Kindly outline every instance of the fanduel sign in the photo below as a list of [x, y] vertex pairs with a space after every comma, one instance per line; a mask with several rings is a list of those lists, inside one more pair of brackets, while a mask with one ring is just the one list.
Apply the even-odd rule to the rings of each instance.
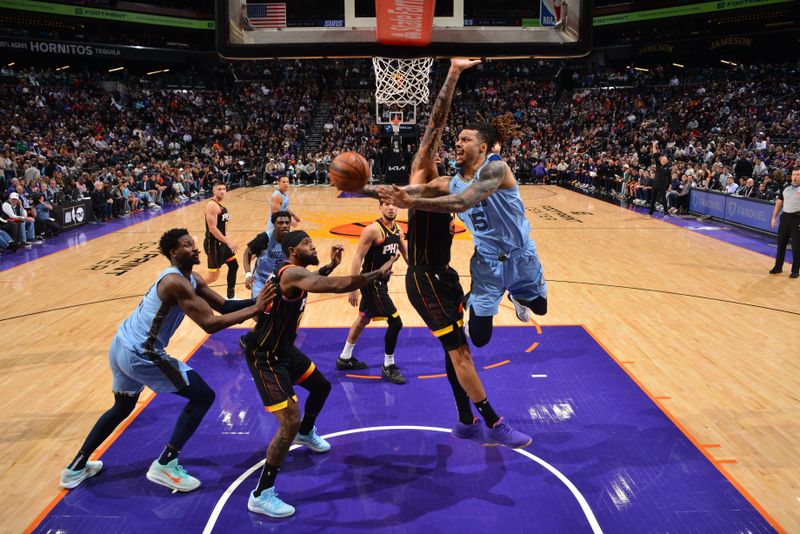
[[771, 227], [771, 219], [775, 204], [769, 202], [746, 198], [732, 196], [696, 189], [692, 189], [690, 193], [690, 212], [710, 216], [716, 219], [750, 227], [773, 233], [776, 230]]

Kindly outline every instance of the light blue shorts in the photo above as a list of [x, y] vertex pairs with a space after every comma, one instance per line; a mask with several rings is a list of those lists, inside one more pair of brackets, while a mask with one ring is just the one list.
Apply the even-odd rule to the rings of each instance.
[[261, 291], [265, 285], [265, 281], [260, 280], [256, 280], [254, 276], [253, 282], [253, 286], [251, 291], [252, 299], [256, 299], [258, 295]]
[[468, 303], [474, 310], [475, 314], [479, 316], [493, 316], [498, 313], [499, 305], [506, 290], [516, 299], [533, 300], [539, 297], [547, 298], [547, 285], [544, 279], [542, 266], [533, 243], [529, 243], [527, 248], [511, 254], [509, 258], [501, 262], [496, 255], [481, 253], [476, 250], [471, 259], [470, 268], [472, 282]]
[[112, 373], [112, 390], [115, 394], [134, 395], [140, 393], [145, 385], [157, 393], [176, 392], [190, 384], [186, 373], [192, 369], [187, 364], [165, 354], [161, 355], [160, 360], [154, 361], [126, 347], [116, 335], [109, 350], [109, 362]]

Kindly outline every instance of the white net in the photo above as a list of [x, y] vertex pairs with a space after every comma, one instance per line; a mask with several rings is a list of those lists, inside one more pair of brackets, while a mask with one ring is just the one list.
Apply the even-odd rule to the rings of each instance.
[[399, 59], [395, 58], [373, 57], [373, 63], [376, 79], [376, 90], [375, 95], [377, 104], [405, 106], [407, 104], [418, 104], [427, 102], [429, 98], [430, 69], [434, 58]]

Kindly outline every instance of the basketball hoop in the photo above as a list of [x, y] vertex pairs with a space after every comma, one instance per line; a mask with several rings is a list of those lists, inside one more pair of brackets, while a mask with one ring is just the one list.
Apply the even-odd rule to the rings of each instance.
[[372, 57], [376, 81], [375, 99], [376, 103], [376, 119], [379, 124], [387, 124], [379, 110], [380, 106], [393, 107], [410, 110], [412, 122], [416, 122], [416, 105], [423, 103], [427, 103], [430, 95], [429, 87], [430, 77], [430, 70], [434, 58], [418, 58], [408, 59]]
[[391, 75], [394, 81], [395, 85], [398, 90], [402, 90], [404, 83], [404, 77], [402, 73], [401, 72], [397, 72]]
[[399, 116], [393, 116], [391, 119], [391, 128], [392, 126], [393, 135], [399, 135], [400, 133], [400, 128], [402, 120]]

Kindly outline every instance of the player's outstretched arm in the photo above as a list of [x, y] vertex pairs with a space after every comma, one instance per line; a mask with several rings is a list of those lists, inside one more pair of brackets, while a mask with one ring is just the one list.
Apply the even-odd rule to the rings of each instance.
[[[197, 292], [185, 278], [179, 275], [167, 275], [160, 283], [158, 289], [159, 298], [164, 302], [174, 302], [196, 323], [207, 333], [213, 333], [228, 327], [245, 321], [265, 309], [267, 303], [276, 295], [275, 285], [267, 284], [256, 300], [254, 304], [233, 312], [222, 315], [215, 315], [210, 303]], [[198, 291], [203, 291], [202, 286], [208, 287], [201, 278], [197, 280], [198, 286]]]
[[[422, 183], [400, 187], [394, 186], [396, 188], [401, 189], [406, 192], [409, 196], [430, 198], [447, 195], [449, 192], [450, 177], [444, 176], [440, 176], [426, 183]], [[393, 186], [385, 185], [379, 185], [377, 186], [367, 186], [360, 192], [375, 199], [385, 199], [389, 197], [394, 189]]]
[[409, 183], [413, 185], [422, 184], [438, 177], [435, 160], [435, 155], [438, 150], [453, 96], [461, 72], [478, 64], [480, 60], [451, 59], [451, 65], [442, 87], [432, 108], [428, 123], [418, 150], [412, 162]]
[[344, 246], [336, 244], [332, 246], [331, 251], [331, 259], [329, 263], [318, 270], [317, 273], [322, 276], [326, 276], [330, 275], [341, 262]]
[[379, 278], [387, 278], [391, 273], [392, 266], [400, 255], [396, 255], [377, 270], [353, 276], [328, 277], [311, 272], [302, 267], [289, 268], [285, 271], [281, 279], [281, 288], [285, 291], [291, 288], [298, 288], [313, 293], [346, 293], [358, 289]]
[[457, 194], [449, 194], [432, 198], [416, 197], [409, 194], [405, 189], [394, 186], [390, 193], [383, 193], [381, 197], [385, 202], [391, 203], [399, 208], [410, 208], [433, 212], [449, 213], [462, 212], [488, 197], [498, 189], [511, 172], [507, 164], [502, 161], [492, 161], [482, 169], [477, 180], [463, 191]]

